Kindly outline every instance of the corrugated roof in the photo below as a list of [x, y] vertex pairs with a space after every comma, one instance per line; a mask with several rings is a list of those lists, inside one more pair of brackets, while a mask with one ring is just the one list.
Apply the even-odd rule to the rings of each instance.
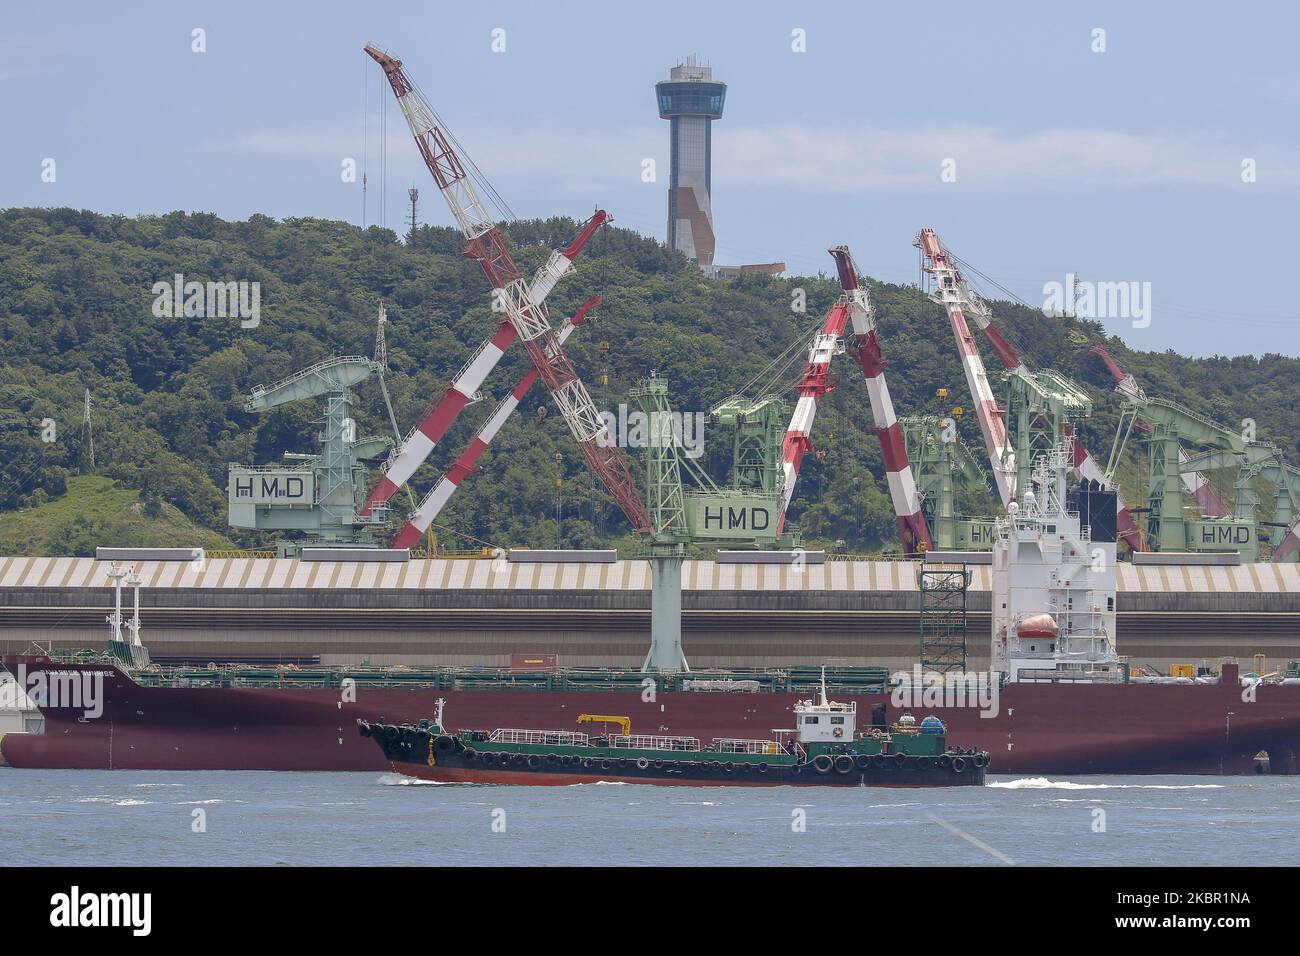
[[[449, 559], [417, 560], [401, 563], [351, 562], [300, 562], [288, 559], [215, 558], [197, 562], [140, 562], [136, 567], [144, 588], [440, 590], [649, 590], [650, 574], [648, 562], [631, 560], [608, 563], [513, 563], [502, 560]], [[917, 587], [917, 566], [914, 562], [854, 561], [805, 566], [720, 564], [710, 561], [685, 561], [682, 578], [684, 591], [914, 591]], [[1196, 566], [1134, 566], [1125, 562], [1119, 566], [1118, 591], [1190, 593], [1300, 593], [1300, 564], [1248, 564], [1232, 567]], [[0, 588], [109, 587], [108, 563], [89, 558], [0, 557]], [[971, 567], [973, 590], [989, 591], [990, 567]]]

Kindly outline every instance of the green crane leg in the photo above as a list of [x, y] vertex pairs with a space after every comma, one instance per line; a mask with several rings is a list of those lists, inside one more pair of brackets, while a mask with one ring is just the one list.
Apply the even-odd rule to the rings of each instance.
[[651, 644], [642, 668], [642, 672], [675, 672], [689, 669], [682, 650], [681, 631], [681, 572], [684, 558], [680, 555], [650, 556], [652, 574], [651, 609]]

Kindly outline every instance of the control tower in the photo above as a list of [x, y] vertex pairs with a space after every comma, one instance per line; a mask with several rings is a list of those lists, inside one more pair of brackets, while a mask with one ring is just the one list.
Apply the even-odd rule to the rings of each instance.
[[712, 266], [715, 250], [715, 238], [711, 208], [711, 124], [723, 114], [726, 85], [713, 79], [711, 67], [699, 66], [694, 55], [672, 69], [669, 79], [656, 84], [659, 116], [671, 122], [671, 168], [668, 204], [667, 244], [705, 267]]

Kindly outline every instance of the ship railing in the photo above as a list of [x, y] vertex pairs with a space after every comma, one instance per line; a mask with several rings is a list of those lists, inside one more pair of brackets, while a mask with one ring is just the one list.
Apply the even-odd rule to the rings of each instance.
[[610, 747], [643, 750], [697, 751], [701, 749], [699, 738], [689, 737], [659, 736], [651, 735], [612, 735], [609, 739]]
[[734, 753], [774, 755], [779, 753], [780, 749], [774, 740], [735, 739], [724, 738], [716, 740], [716, 749], [723, 753]]
[[493, 731], [489, 738], [489, 742], [512, 744], [582, 747], [588, 746], [589, 737], [586, 733], [563, 731], [547, 731], [507, 728], [500, 728]]
[[1022, 682], [1041, 682], [1064, 683], [1077, 681], [1091, 683], [1118, 683], [1123, 681], [1121, 669], [1110, 670], [1039, 668], [1020, 668], [1016, 679]]

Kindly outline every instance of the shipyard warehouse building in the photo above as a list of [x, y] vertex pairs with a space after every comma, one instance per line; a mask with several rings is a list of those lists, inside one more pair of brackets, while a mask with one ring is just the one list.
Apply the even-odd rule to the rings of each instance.
[[[142, 637], [155, 660], [199, 663], [228, 661], [507, 667], [514, 655], [552, 655], [564, 667], [641, 666], [650, 634], [650, 566], [642, 560], [615, 560], [613, 552], [581, 555], [585, 560], [512, 559], [317, 560], [230, 558], [125, 561], [139, 576]], [[811, 663], [910, 666], [917, 660], [920, 629], [919, 561], [829, 561], [806, 564], [687, 560], [682, 571], [683, 647], [693, 668], [780, 667]], [[1142, 565], [1118, 566], [1118, 651], [1134, 662], [1166, 670], [1173, 664], [1217, 663], [1224, 657], [1272, 670], [1300, 657], [1300, 564]], [[102, 648], [114, 599], [107, 560], [88, 558], [0, 557], [0, 649], [21, 653], [36, 643], [57, 649]], [[990, 623], [990, 567], [972, 563], [965, 601], [969, 665], [983, 668], [988, 662]], [[124, 612], [130, 616], [130, 589], [123, 589]]]

